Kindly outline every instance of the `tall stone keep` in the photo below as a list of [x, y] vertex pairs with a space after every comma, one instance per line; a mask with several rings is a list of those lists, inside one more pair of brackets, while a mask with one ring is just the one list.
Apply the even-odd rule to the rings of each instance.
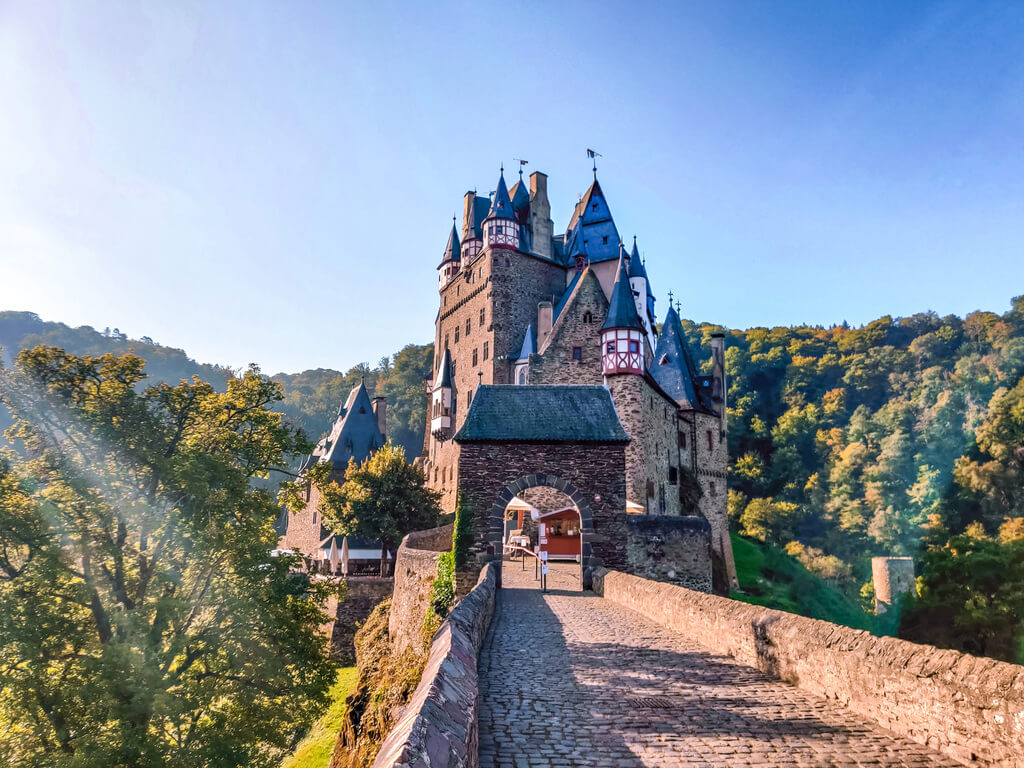
[[712, 341], [707, 374], [701, 373], [676, 309], [671, 306], [659, 325], [652, 282], [636, 239], [626, 248], [596, 174], [574, 208], [564, 232], [555, 233], [545, 173], [532, 173], [528, 185], [522, 174], [509, 189], [502, 170], [490, 196], [474, 191], [464, 194], [462, 222], [450, 228], [438, 264], [439, 307], [435, 326], [433, 374], [426, 387], [430, 397], [420, 464], [430, 487], [440, 492], [444, 511], [454, 511], [460, 484], [460, 444], [451, 438], [462, 428], [479, 387], [497, 385], [573, 387], [602, 385], [611, 395], [621, 425], [630, 438], [625, 450], [625, 513], [671, 517], [702, 516], [709, 522], [719, 590], [737, 585], [726, 514], [727, 487], [725, 336], [718, 333]]

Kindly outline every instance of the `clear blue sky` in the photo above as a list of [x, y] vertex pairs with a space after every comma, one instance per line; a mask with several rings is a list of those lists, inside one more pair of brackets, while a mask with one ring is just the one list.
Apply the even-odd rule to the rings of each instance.
[[882, 314], [1002, 312], [1024, 288], [1024, 7], [1023, 3], [823, 2], [520, 3], [76, 2], [0, 0], [0, 309], [32, 310], [48, 319], [151, 336], [205, 362], [260, 363], [267, 372], [350, 366], [431, 338], [437, 300], [435, 268], [465, 189], [493, 190], [499, 163], [522, 157], [548, 174], [556, 232], [591, 179], [586, 147], [603, 152], [599, 174], [622, 235], [638, 235], [662, 314], [670, 288], [683, 300], [683, 316], [738, 327], [802, 323], [868, 322]]

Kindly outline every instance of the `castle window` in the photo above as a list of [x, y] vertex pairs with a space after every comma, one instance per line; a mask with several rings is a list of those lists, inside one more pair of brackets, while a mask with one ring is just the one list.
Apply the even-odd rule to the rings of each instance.
[[609, 341], [606, 346], [606, 350], [607, 354], [614, 354], [616, 349], [615, 341]]
[[478, 365], [478, 350], [474, 348], [472, 355], [472, 363], [474, 366]]
[[469, 391], [468, 393], [467, 391], [467, 407], [471, 406], [473, 396], [473, 392]]
[[605, 246], [608, 242], [608, 236], [603, 236], [603, 244], [605, 244]]
[[485, 324], [485, 309], [481, 309], [480, 312], [479, 323], [482, 328]]
[[586, 311], [583, 315], [583, 322], [586, 324], [591, 324], [593, 321], [593, 316], [590, 311]]
[[646, 495], [648, 498], [653, 497], [655, 492], [654, 489], [654, 485], [653, 481], [648, 480], [646, 483]]
[[679, 448], [684, 449], [686, 448], [686, 436], [685, 432], [679, 431], [678, 434], [678, 444]]
[[669, 483], [674, 485], [678, 483], [678, 471], [677, 467], [671, 466], [669, 468], [668, 477]]
[[597, 211], [598, 207], [598, 203], [596, 202], [595, 201], [592, 205], [592, 209], [593, 211]]
[[527, 370], [526, 366], [523, 366], [518, 373], [517, 383], [520, 385], [526, 385], [527, 381]]
[[485, 341], [483, 344], [483, 360], [487, 360], [489, 357], [489, 342]]
[[582, 348], [577, 346], [572, 348], [572, 359], [575, 361], [582, 361]]
[[445, 334], [444, 348], [447, 349], [449, 348], [449, 334]]
[[454, 330], [454, 343], [458, 343], [459, 342], [460, 334], [460, 328], [457, 324]]
[[716, 496], [717, 494], [716, 484], [712, 481], [710, 484], [710, 495], [712, 496]]
[[713, 436], [711, 430], [707, 430], [706, 433], [707, 442], [707, 446], [709, 451], [713, 450], [714, 445], [713, 442]]
[[459, 296], [460, 294], [460, 286], [457, 285], [457, 290], [456, 295]]
[[315, 511], [314, 509], [312, 522], [314, 526], [317, 524], [318, 520], [318, 514], [316, 510]]
[[466, 332], [467, 336], [470, 334], [471, 330], [471, 319], [467, 317], [466, 324]]
[[[639, 342], [635, 340], [629, 340], [629, 352], [636, 355], [639, 351]], [[653, 406], [653, 398], [652, 400], [652, 408]]]

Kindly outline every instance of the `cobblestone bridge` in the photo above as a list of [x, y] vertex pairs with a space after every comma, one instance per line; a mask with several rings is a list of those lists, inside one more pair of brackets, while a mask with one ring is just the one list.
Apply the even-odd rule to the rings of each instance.
[[951, 766], [959, 764], [892, 734], [838, 706], [710, 652], [631, 611], [589, 593], [578, 592], [578, 566], [553, 565], [547, 595], [537, 589], [532, 566], [523, 571], [518, 563], [506, 563], [494, 617], [480, 657], [480, 768], [555, 768], [562, 766], [629, 768], [636, 766]]

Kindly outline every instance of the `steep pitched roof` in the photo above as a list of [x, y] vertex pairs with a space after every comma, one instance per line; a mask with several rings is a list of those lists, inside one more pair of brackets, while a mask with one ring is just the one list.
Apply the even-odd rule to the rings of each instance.
[[380, 431], [365, 384], [361, 383], [352, 389], [329, 434], [318, 447], [323, 446], [319, 461], [332, 463], [334, 469], [344, 471], [352, 457], [358, 462], [363, 461], [375, 450], [381, 447], [387, 439]]
[[633, 278], [642, 278], [647, 281], [647, 274], [639, 253], [635, 235], [634, 237], [633, 246], [629, 261], [628, 277]]
[[566, 240], [570, 247], [574, 247], [579, 239], [588, 258], [593, 263], [610, 260], [618, 257], [619, 245], [621, 240], [599, 182], [595, 179], [575, 208], [566, 231]]
[[434, 384], [434, 388], [443, 387], [452, 387], [451, 354], [446, 346], [441, 358]]
[[697, 409], [702, 408], [702, 402], [697, 392], [697, 371], [686, 342], [686, 337], [675, 309], [670, 307], [655, 349], [654, 360], [650, 372], [662, 389], [682, 406]]
[[625, 443], [630, 439], [622, 427], [609, 391], [601, 386], [534, 386], [484, 385], [477, 389], [463, 425], [454, 438], [459, 443], [490, 441]]
[[556, 322], [559, 316], [564, 309], [568, 302], [570, 297], [578, 284], [583, 271], [581, 270], [575, 272], [568, 285], [554, 308], [552, 322]]
[[442, 258], [442, 264], [449, 261], [459, 261], [461, 258], [461, 251], [459, 238], [455, 224], [453, 219], [452, 229]]
[[517, 360], [524, 360], [528, 359], [529, 355], [537, 352], [535, 335], [531, 323], [527, 327], [522, 347]]
[[491, 206], [491, 202], [487, 197], [475, 196], [473, 199], [470, 214], [470, 219], [463, 231], [462, 235], [463, 239], [468, 239], [473, 238], [478, 239], [482, 239], [482, 223], [487, 216]]
[[496, 218], [515, 219], [514, 212], [502, 171], [499, 180], [496, 192], [489, 211], [487, 218]]
[[620, 257], [617, 276], [612, 291], [607, 318], [601, 330], [616, 328], [629, 328], [645, 330], [638, 313], [626, 271], [624, 258]]
[[521, 223], [526, 223], [530, 201], [529, 192], [522, 177], [522, 171], [520, 171], [520, 178], [514, 185], [510, 191], [512, 207], [518, 218]]

